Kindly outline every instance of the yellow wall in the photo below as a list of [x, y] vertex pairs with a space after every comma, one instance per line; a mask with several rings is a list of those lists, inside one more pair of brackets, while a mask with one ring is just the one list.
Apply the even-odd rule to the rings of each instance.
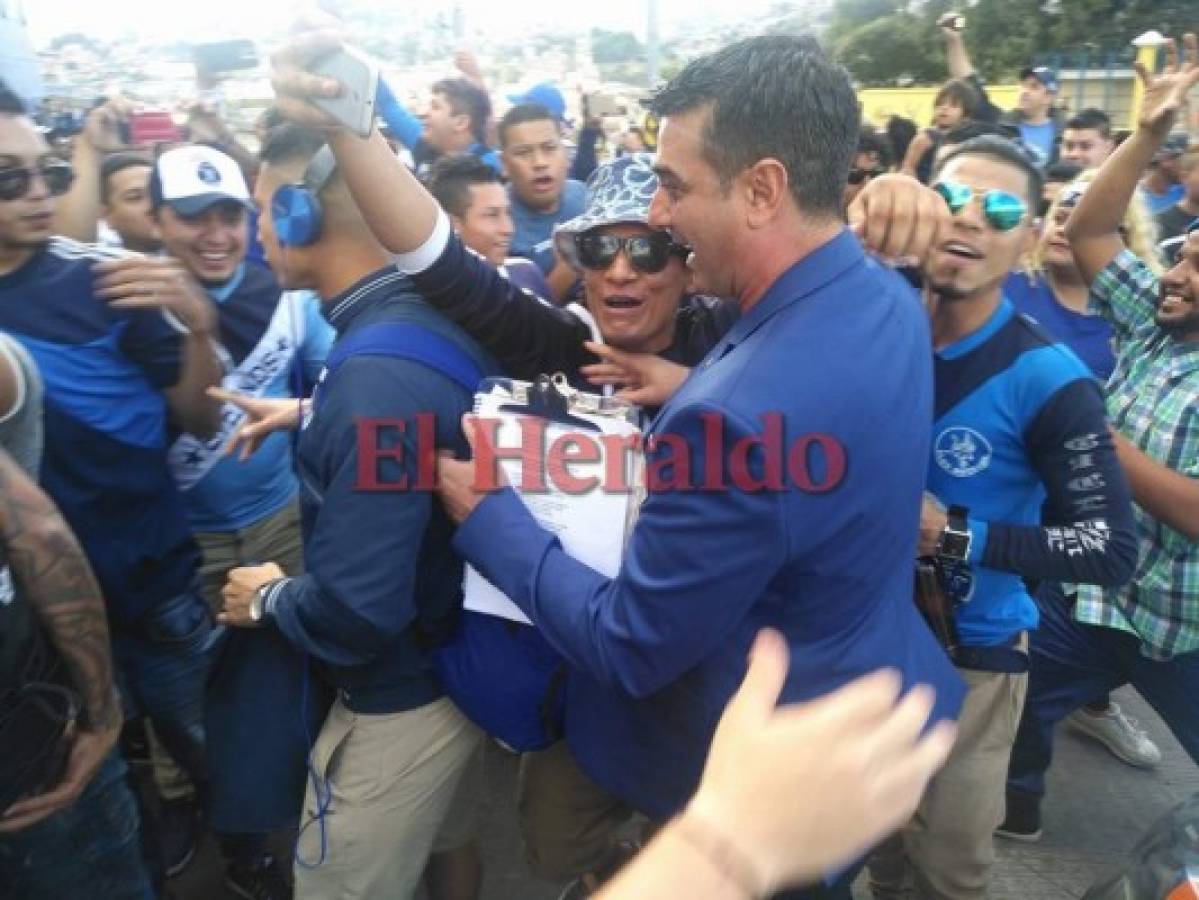
[[[1135, 128], [1142, 87], [1130, 70], [1121, 70], [1114, 73], [1092, 70], [1080, 82], [1075, 73], [1066, 73], [1058, 102], [1062, 108], [1072, 110], [1084, 106], [1101, 106], [1111, 115], [1115, 128]], [[897, 114], [912, 120], [921, 128], [931, 125], [934, 98], [940, 86], [925, 86], [905, 88], [869, 88], [858, 91], [865, 121], [882, 126], [892, 114]], [[992, 102], [1002, 111], [1017, 108], [1020, 89], [1020, 84], [987, 86], [987, 92]], [[1154, 65], [1155, 48], [1139, 48], [1139, 58], [1151, 71]]]
[[[905, 88], [873, 88], [860, 90], [857, 95], [862, 104], [864, 119], [876, 125], [884, 125], [891, 115], [899, 115], [912, 120], [920, 127], [932, 125], [933, 101], [941, 86]], [[1020, 84], [1007, 85], [987, 85], [987, 92], [992, 102], [1001, 109], [1005, 110], [1017, 107]]]

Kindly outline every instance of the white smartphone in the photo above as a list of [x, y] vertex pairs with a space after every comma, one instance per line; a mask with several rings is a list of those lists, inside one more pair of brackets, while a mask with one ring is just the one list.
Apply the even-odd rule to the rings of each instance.
[[365, 56], [349, 48], [342, 48], [314, 63], [310, 70], [312, 74], [335, 80], [343, 86], [339, 97], [315, 100], [315, 104], [329, 114], [345, 127], [364, 138], [369, 136], [374, 127], [376, 98], [379, 75], [378, 66]]

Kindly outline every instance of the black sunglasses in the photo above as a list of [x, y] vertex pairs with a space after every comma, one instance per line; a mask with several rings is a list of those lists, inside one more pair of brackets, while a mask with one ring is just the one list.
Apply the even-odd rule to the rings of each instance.
[[70, 164], [63, 161], [47, 161], [34, 168], [17, 166], [0, 168], [0, 201], [12, 201], [27, 195], [32, 185], [35, 174], [42, 177], [51, 196], [59, 196], [67, 192], [74, 180], [74, 173]]
[[586, 268], [594, 270], [605, 270], [611, 265], [619, 253], [623, 250], [633, 268], [647, 274], [654, 274], [664, 270], [673, 255], [685, 259], [690, 252], [690, 248], [674, 242], [668, 232], [660, 232], [624, 237], [600, 233], [585, 233], [574, 237], [580, 264]]
[[850, 169], [848, 176], [848, 180], [849, 184], [856, 185], [860, 184], [864, 181], [878, 176], [883, 173], [883, 169], [879, 168], [863, 168], [855, 167]]

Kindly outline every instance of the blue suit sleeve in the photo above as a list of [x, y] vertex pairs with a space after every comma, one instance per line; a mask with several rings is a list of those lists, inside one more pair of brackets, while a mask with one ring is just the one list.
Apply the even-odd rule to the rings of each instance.
[[376, 111], [399, 140], [409, 149], [413, 149], [424, 134], [424, 127], [420, 120], [399, 102], [385, 81], [380, 79], [378, 83], [376, 99]]
[[[460, 527], [453, 542], [460, 554], [514, 601], [538, 625], [549, 642], [574, 665], [603, 683], [641, 698], [674, 681], [710, 653], [740, 621], [787, 558], [787, 533], [779, 492], [666, 490], [649, 493], [627, 545], [621, 569], [616, 578], [607, 578], [567, 555], [556, 538], [537, 524], [513, 490], [507, 489], [487, 497]], [[647, 463], [669, 477], [668, 461], [689, 453], [692, 484], [706, 473], [702, 413], [714, 411], [692, 406], [671, 413], [661, 424], [661, 432], [671, 440], [647, 448]], [[720, 411], [730, 441], [755, 432]]]
[[1082, 584], [1121, 585], [1132, 576], [1137, 558], [1137, 544], [1129, 484], [1120, 466], [1106, 422], [1102, 398], [1097, 383], [1086, 377], [1069, 383], [1052, 395], [1026, 429], [1025, 441], [1047, 493], [1042, 526], [1021, 526], [994, 522], [986, 523], [985, 546], [981, 561], [986, 567], [1013, 572], [1032, 579], [1056, 580]]
[[429, 490], [365, 490], [359, 483], [359, 419], [405, 420], [404, 430], [388, 426], [377, 431], [379, 448], [403, 447], [402, 460], [380, 457], [373, 468], [380, 483], [396, 485], [403, 476], [413, 481], [418, 475], [418, 449], [414, 424], [416, 414], [431, 410], [417, 398], [446, 394], [448, 381], [407, 360], [351, 359], [340, 368], [311, 427], [319, 425], [326, 440], [321, 459], [327, 478], [323, 500], [305, 540], [306, 575], [283, 582], [273, 602], [277, 628], [297, 647], [329, 663], [346, 666], [370, 663], [415, 621], [417, 610], [414, 591], [418, 555], [432, 509]]

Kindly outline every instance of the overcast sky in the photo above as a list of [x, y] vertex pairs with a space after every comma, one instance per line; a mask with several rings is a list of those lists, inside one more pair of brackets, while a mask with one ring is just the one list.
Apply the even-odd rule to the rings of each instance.
[[[294, 0], [193, 0], [187, 4], [172, 0], [103, 0], [91, 4], [82, 0], [25, 0], [24, 5], [34, 46], [40, 47], [56, 34], [78, 31], [107, 39], [132, 27], [138, 34], [152, 39], [192, 41], [234, 37], [258, 37], [275, 24], [288, 21], [299, 4]], [[488, 0], [461, 0], [469, 33], [514, 30], [539, 22], [548, 25], [581, 25], [630, 30], [644, 38], [647, 0], [606, 0], [593, 4], [564, 4], [559, 0], [511, 0], [503, 4]], [[702, 17], [731, 7], [720, 0], [658, 0], [661, 28], [665, 36], [682, 17]], [[734, 7], [740, 15], [752, 15], [769, 7], [769, 0], [740, 0]], [[419, 2], [427, 9], [429, 0], [377, 0], [380, 6], [394, 7]], [[449, 0], [443, 0], [438, 4], [450, 9]]]

